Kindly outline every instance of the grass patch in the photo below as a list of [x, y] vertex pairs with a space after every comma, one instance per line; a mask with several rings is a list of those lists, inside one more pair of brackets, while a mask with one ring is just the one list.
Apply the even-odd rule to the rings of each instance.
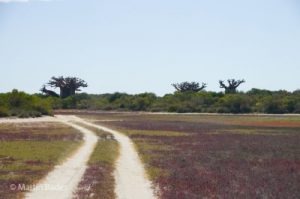
[[88, 164], [103, 164], [114, 165], [114, 163], [119, 153], [119, 147], [117, 141], [113, 140], [100, 140], [97, 145], [94, 151], [89, 160]]
[[59, 123], [49, 122], [42, 122], [40, 123], [20, 123], [12, 124], [4, 123], [0, 125], [0, 141], [15, 141], [19, 140], [23, 141], [27, 140], [36, 141], [69, 141], [67, 140], [77, 141], [82, 139], [82, 135], [80, 132], [76, 131], [71, 127]]
[[[76, 130], [57, 123], [23, 123], [18, 124], [1, 124], [0, 129], [0, 194], [1, 198], [20, 198], [24, 193], [23, 191], [19, 190], [14, 191], [9, 189], [11, 184], [25, 184], [30, 185], [35, 183], [43, 177], [56, 165], [60, 163], [68, 156], [76, 150], [80, 145], [82, 143], [80, 133]], [[64, 135], [58, 137], [56, 135]]]
[[11, 157], [18, 161], [24, 162], [29, 161], [37, 161], [50, 164], [54, 162], [59, 162], [68, 154], [76, 148], [80, 142], [70, 141], [50, 141], [52, 142], [44, 141], [5, 141], [0, 143], [0, 156], [4, 157], [6, 156]]

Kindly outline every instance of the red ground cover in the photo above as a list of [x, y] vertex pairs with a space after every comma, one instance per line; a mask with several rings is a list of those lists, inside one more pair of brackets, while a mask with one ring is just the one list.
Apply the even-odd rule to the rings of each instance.
[[139, 149], [139, 153], [147, 155], [156, 155], [146, 161], [146, 166], [160, 169], [168, 175], [160, 175], [155, 179], [155, 183], [160, 189], [160, 198], [166, 199], [231, 198], [300, 198], [300, 128], [292, 122], [286, 121], [279, 122], [271, 121], [239, 122], [241, 121], [226, 122], [222, 123], [214, 119], [207, 122], [199, 121], [200, 122], [181, 120], [180, 116], [172, 121], [166, 116], [165, 120], [160, 116], [158, 120], [153, 117], [139, 115], [138, 117], [124, 118], [124, 121], [106, 122], [102, 124], [115, 128], [133, 130], [172, 131], [188, 133], [190, 136], [183, 136], [175, 137], [167, 136], [147, 135], [142, 133], [131, 135], [131, 137], [135, 143], [146, 143], [163, 147], [168, 146], [170, 150], [159, 150], [160, 147]]

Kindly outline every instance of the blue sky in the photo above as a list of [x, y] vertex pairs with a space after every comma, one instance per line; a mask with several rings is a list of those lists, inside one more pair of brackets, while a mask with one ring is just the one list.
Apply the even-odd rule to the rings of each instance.
[[255, 87], [273, 90], [283, 89], [290, 90], [300, 89], [300, 4], [298, 0], [193, 0], [55, 0], [40, 1], [34, 0], [22, 2], [15, 0], [0, 0], [0, 67], [1, 71], [0, 86], [0, 92], [5, 92], [15, 88], [32, 93], [36, 92], [52, 75], [79, 76], [90, 84], [84, 91], [92, 93], [101, 93], [118, 91], [132, 93], [147, 92], [154, 92], [160, 95], [174, 91], [170, 83], [185, 81], [196, 81], [209, 83], [207, 90], [221, 91], [218, 85], [218, 79], [237, 78], [244, 78], [247, 82], [239, 88], [245, 90]]

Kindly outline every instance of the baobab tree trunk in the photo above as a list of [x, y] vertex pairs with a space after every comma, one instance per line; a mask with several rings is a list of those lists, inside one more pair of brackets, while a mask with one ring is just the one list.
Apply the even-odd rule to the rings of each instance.
[[65, 98], [71, 96], [71, 94], [69, 93], [71, 93], [70, 90], [71, 89], [65, 88], [60, 88], [60, 96], [61, 98]]

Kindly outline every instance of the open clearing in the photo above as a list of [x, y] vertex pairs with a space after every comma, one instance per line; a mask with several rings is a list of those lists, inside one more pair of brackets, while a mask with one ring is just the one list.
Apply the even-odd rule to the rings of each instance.
[[86, 163], [87, 163], [98, 141], [98, 137], [90, 130], [78, 125], [79, 123], [111, 133], [120, 144], [120, 155], [116, 164], [116, 169], [114, 173], [115, 183], [116, 181], [115, 189], [116, 197], [122, 199], [138, 199], [142, 198], [147, 199], [155, 198], [150, 182], [146, 177], [143, 166], [133, 145], [129, 138], [116, 131], [97, 125], [92, 124], [74, 116], [56, 116], [56, 118], [27, 119], [3, 120], [2, 123], [19, 123], [49, 121], [61, 122], [74, 128], [82, 133], [84, 141], [81, 147], [74, 154], [61, 164], [55, 167], [55, 169], [49, 173], [46, 177], [37, 184], [37, 188], [32, 190], [26, 194], [25, 198], [31, 198], [35, 199], [44, 198], [72, 198], [77, 189], [87, 167]]
[[[60, 116], [55, 119], [71, 125], [78, 130], [85, 130], [94, 135], [92, 148], [97, 147], [90, 151], [91, 158], [81, 158], [83, 165], [72, 182], [65, 196], [70, 197], [73, 191], [77, 193], [77, 198], [100, 197], [102, 192], [104, 198], [128, 198], [132, 199], [137, 198], [185, 199], [216, 198], [300, 198], [300, 132], [300, 116], [265, 116], [254, 115], [250, 116], [220, 115], [179, 115], [128, 113], [103, 113], [91, 114], [81, 113], [78, 117], [72, 116]], [[55, 135], [56, 139], [67, 139], [69, 134], [59, 133]], [[93, 181], [91, 190], [85, 191], [79, 190], [83, 186], [89, 185]], [[43, 136], [33, 131], [34, 139], [44, 139]], [[1, 135], [8, 141], [12, 136], [6, 134]], [[13, 135], [20, 138], [23, 134], [19, 133]], [[43, 121], [41, 125], [49, 119], [36, 119]], [[2, 129], [10, 129], [1, 124]], [[78, 143], [78, 134], [74, 134], [76, 139]], [[76, 153], [83, 153], [80, 148]], [[96, 179], [100, 177], [106, 181]]]

